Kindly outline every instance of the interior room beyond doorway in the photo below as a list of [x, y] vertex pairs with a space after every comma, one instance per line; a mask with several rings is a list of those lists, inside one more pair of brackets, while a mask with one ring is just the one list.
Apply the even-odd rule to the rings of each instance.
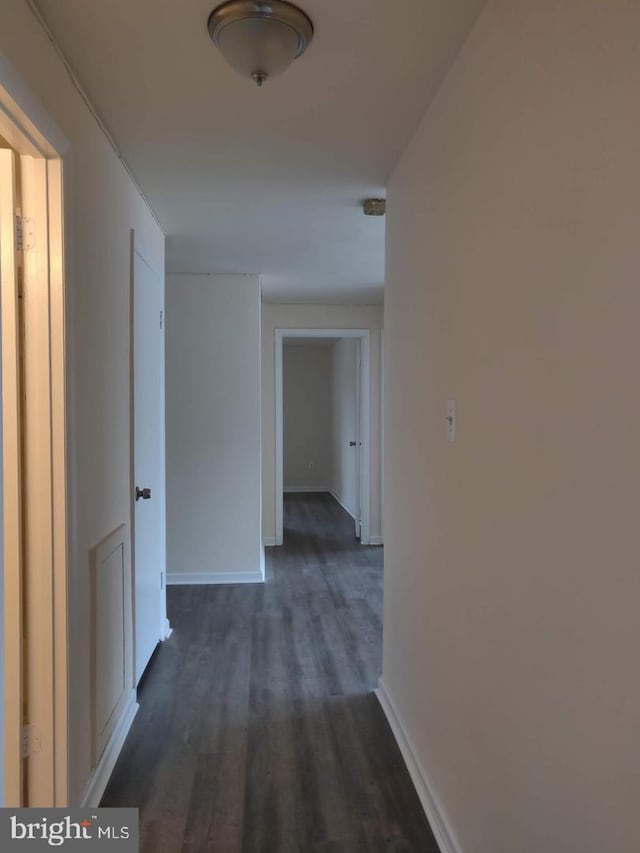
[[324, 493], [330, 495], [353, 520], [354, 538], [361, 537], [361, 477], [363, 468], [361, 409], [361, 341], [359, 337], [284, 337], [282, 354], [283, 422], [283, 493]]

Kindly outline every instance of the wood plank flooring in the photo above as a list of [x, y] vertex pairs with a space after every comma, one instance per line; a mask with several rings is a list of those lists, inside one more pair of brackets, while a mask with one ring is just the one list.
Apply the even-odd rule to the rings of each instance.
[[141, 686], [139, 710], [101, 805], [140, 807], [141, 853], [438, 853], [436, 844], [386, 720], [373, 693], [381, 667], [382, 549], [362, 547], [354, 538], [352, 520], [329, 494], [286, 495], [284, 547], [267, 549], [267, 582], [263, 585], [169, 587], [168, 604], [173, 636], [157, 650]]

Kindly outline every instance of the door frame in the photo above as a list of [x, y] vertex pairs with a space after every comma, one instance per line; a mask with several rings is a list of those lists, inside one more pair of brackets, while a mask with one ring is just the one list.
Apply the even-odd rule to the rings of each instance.
[[[136, 678], [136, 609], [135, 522], [136, 503], [135, 498], [135, 368], [135, 266], [136, 256], [157, 276], [160, 282], [164, 282], [164, 272], [158, 269], [152, 261], [151, 256], [136, 233], [135, 229], [131, 229], [130, 235], [130, 409], [130, 519], [132, 604], [133, 622], [133, 664], [134, 682]], [[166, 564], [160, 568], [161, 576], [161, 587], [159, 623], [159, 642], [168, 639], [172, 631], [167, 617], [166, 596]], [[162, 524], [162, 539], [161, 548], [162, 554], [166, 556], [166, 461], [163, 453], [161, 475], [162, 486], [160, 493]], [[161, 425], [162, 438], [161, 443], [163, 450], [166, 446], [165, 423], [164, 418]], [[162, 297], [162, 327], [164, 331], [164, 291]], [[162, 391], [164, 412], [164, 402], [165, 386], [163, 373]]]
[[[27, 331], [23, 341], [19, 333], [18, 284], [2, 288], [3, 459], [15, 460], [10, 469], [3, 465], [5, 718], [4, 723], [4, 806], [66, 806], [68, 801], [68, 536], [67, 365], [63, 160], [69, 144], [17, 74], [0, 56], [0, 132], [20, 159], [23, 215], [29, 219], [30, 238], [25, 242], [22, 302]], [[39, 413], [21, 425], [22, 394], [28, 409]], [[25, 386], [20, 385], [21, 361], [24, 365]]]
[[283, 424], [284, 419], [283, 406], [283, 342], [285, 338], [347, 338], [360, 340], [360, 398], [359, 402], [360, 464], [359, 480], [361, 527], [360, 541], [362, 545], [370, 545], [370, 479], [371, 457], [370, 437], [371, 427], [371, 349], [369, 329], [355, 328], [275, 328], [275, 545], [283, 545], [284, 515], [283, 506], [284, 492], [283, 483], [284, 451]]
[[362, 419], [361, 415], [362, 401], [362, 341], [358, 339], [358, 345], [356, 349], [356, 375], [355, 379], [356, 395], [356, 431], [355, 436], [356, 446], [358, 451], [356, 457], [356, 516], [354, 525], [356, 538], [362, 540], [362, 495], [361, 491], [362, 487], [361, 479], [362, 459]]

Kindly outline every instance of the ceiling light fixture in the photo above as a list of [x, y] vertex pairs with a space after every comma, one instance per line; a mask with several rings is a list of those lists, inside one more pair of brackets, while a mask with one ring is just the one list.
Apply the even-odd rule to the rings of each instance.
[[293, 61], [303, 53], [313, 37], [313, 24], [306, 14], [290, 3], [282, 0], [271, 0], [265, 3], [258, 0], [229, 0], [213, 10], [208, 20], [209, 35], [226, 60], [237, 72], [253, 79], [260, 87], [268, 79], [285, 71]]

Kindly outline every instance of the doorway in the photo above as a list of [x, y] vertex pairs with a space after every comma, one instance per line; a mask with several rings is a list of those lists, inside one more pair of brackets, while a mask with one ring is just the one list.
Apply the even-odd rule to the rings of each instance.
[[[364, 545], [370, 544], [369, 490], [370, 474], [370, 342], [368, 329], [276, 329], [275, 338], [276, 515], [276, 544], [282, 545], [284, 536], [284, 492], [326, 492], [331, 494], [353, 519], [354, 535]], [[289, 390], [285, 401], [285, 383]]]
[[2, 592], [3, 806], [62, 806], [67, 804], [67, 692], [67, 485], [65, 363], [65, 312], [62, 153], [66, 144], [46, 116], [31, 103], [29, 117], [0, 81], [0, 299], [2, 410], [1, 476], [2, 482]]

